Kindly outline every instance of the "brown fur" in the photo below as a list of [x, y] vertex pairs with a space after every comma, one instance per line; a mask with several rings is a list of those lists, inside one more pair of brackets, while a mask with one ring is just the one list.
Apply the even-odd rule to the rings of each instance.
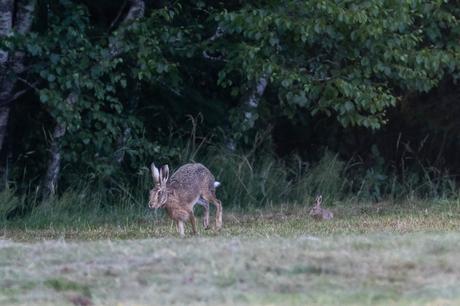
[[152, 163], [152, 174], [155, 182], [155, 186], [150, 192], [149, 207], [154, 208], [159, 208], [164, 207], [171, 219], [175, 221], [179, 233], [182, 237], [184, 234], [184, 223], [190, 221], [193, 233], [196, 234], [196, 220], [193, 211], [195, 205], [200, 198], [205, 201], [199, 204], [205, 208], [205, 214], [203, 222], [205, 228], [209, 228], [209, 203], [213, 203], [216, 207], [216, 229], [222, 228], [222, 205], [215, 195], [215, 178], [211, 173], [204, 165], [197, 163], [187, 164], [181, 166], [169, 179], [169, 170], [167, 165], [158, 170]]
[[314, 205], [311, 209], [309, 215], [315, 219], [318, 220], [332, 220], [333, 218], [333, 214], [330, 210], [322, 208], [321, 206], [322, 202], [322, 197], [321, 195], [316, 197], [316, 200]]

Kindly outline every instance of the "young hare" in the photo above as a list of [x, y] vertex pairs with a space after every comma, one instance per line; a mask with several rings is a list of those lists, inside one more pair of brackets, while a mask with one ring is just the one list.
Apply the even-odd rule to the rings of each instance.
[[189, 219], [192, 226], [193, 235], [197, 233], [196, 228], [196, 220], [193, 211], [195, 203], [201, 205], [205, 208], [205, 214], [203, 222], [204, 228], [209, 228], [209, 203], [212, 202], [216, 207], [216, 229], [222, 228], [222, 204], [216, 197], [215, 192], [215, 188], [220, 185], [208, 169], [204, 165], [197, 163], [186, 164], [182, 166], [169, 178], [169, 168], [167, 164], [158, 170], [152, 162], [151, 168], [153, 179], [155, 184], [154, 188], [150, 191], [149, 200], [149, 207], [155, 209], [164, 207], [171, 219], [175, 221], [180, 236], [184, 237], [184, 225]]
[[322, 196], [320, 195], [316, 197], [316, 200], [314, 205], [311, 209], [309, 215], [318, 220], [329, 220], [333, 219], [333, 213], [329, 210], [325, 209], [321, 207], [322, 200]]

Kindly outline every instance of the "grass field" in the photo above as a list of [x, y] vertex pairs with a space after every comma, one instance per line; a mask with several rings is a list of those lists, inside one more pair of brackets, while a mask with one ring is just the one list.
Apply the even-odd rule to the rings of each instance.
[[77, 226], [56, 226], [29, 228], [23, 225], [6, 225], [0, 235], [0, 304], [5, 305], [275, 305], [460, 305], [460, 207], [458, 203], [441, 202], [437, 203], [417, 203], [365, 205], [338, 205], [334, 210], [336, 217], [332, 222], [315, 222], [308, 218], [307, 209], [288, 206], [255, 210], [248, 214], [226, 211], [224, 221], [224, 229], [219, 233], [201, 230], [199, 236], [180, 239], [168, 220], [161, 215], [118, 225], [104, 224]]

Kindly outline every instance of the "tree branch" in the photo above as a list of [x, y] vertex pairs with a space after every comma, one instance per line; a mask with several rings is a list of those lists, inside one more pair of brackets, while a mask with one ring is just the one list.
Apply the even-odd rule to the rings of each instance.
[[110, 25], [109, 29], [113, 29], [116, 23], [117, 23], [121, 16], [123, 11], [124, 11], [127, 5], [128, 0], [125, 0], [120, 8], [120, 10], [119, 10], [117, 15]]
[[141, 18], [144, 17], [145, 11], [145, 4], [143, 0], [130, 0], [128, 1], [132, 4], [128, 12], [125, 17], [122, 21], [120, 26], [124, 26], [130, 22]]
[[18, 91], [13, 95], [6, 100], [0, 100], [0, 108], [9, 106], [9, 105], [21, 96], [23, 95], [29, 91], [33, 88], [37, 90], [35, 86], [36, 85], [38, 85], [39, 81], [35, 82], [28, 87], [22, 90]]
[[6, 106], [27, 92], [32, 89], [38, 92], [40, 89], [36, 87], [39, 83], [39, 81], [34, 81], [36, 82], [31, 83], [24, 79], [20, 77], [17, 78], [17, 79], [28, 86], [28, 87], [22, 90], [17, 92], [5, 102], [6, 101], [0, 101], [0, 107]]
[[215, 33], [214, 33], [212, 37], [209, 38], [209, 42], [210, 40], [211, 42], [223, 36], [224, 34], [224, 33], [223, 29], [219, 26], [218, 26]]
[[209, 55], [206, 50], [202, 52], [202, 56], [206, 59], [213, 61], [225, 61], [223, 56], [222, 55], [216, 56]]
[[[127, 13], [124, 18], [120, 23], [120, 27], [129, 26], [130, 23], [143, 17], [145, 13], [145, 4], [143, 0], [129, 0], [131, 5]], [[121, 52], [121, 48], [120, 46], [121, 42], [119, 41], [118, 36], [116, 36], [109, 39], [109, 45], [110, 55], [113, 57], [117, 56]]]
[[[224, 58], [224, 56], [222, 55], [217, 56], [209, 55], [207, 50], [205, 50], [202, 52], [202, 56], [206, 59], [213, 61], [225, 61]], [[216, 40], [224, 35], [224, 33], [223, 29], [219, 26], [218, 26], [214, 34], [206, 41], [211, 42], [212, 42]]]
[[37, 81], [33, 83], [31, 83], [25, 79], [21, 77], [18, 77], [18, 80], [23, 83], [27, 85], [29, 88], [33, 89], [38, 92], [39, 90], [40, 92], [40, 89], [36, 87], [39, 83], [39, 81]]

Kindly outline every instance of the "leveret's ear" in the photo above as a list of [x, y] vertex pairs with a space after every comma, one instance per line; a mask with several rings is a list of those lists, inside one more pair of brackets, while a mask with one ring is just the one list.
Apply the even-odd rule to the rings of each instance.
[[155, 183], [160, 183], [160, 174], [158, 168], [157, 169], [152, 161], [151, 167], [152, 177]]
[[168, 165], [164, 165], [160, 170], [160, 174], [161, 180], [162, 183], [166, 183], [168, 181], [169, 175], [169, 169]]
[[320, 195], [316, 197], [316, 202], [315, 206], [319, 207], [321, 205], [322, 201], [322, 195]]

